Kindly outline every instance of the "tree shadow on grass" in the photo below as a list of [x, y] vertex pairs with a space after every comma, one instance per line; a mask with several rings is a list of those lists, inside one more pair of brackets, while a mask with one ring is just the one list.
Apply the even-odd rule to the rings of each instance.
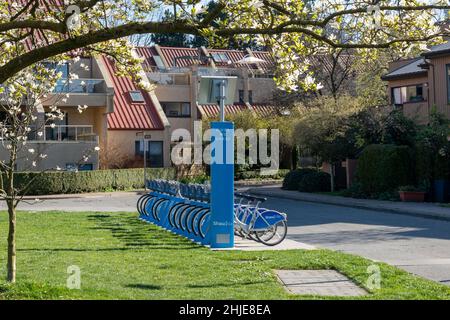
[[267, 280], [263, 281], [245, 281], [239, 282], [221, 283], [201, 284], [190, 284], [185, 287], [192, 288], [207, 288], [228, 287], [246, 286], [250, 285], [263, 284], [271, 283], [271, 281]]
[[136, 217], [114, 214], [115, 215], [101, 214], [88, 215], [88, 220], [94, 222], [96, 226], [92, 229], [99, 230], [106, 230], [111, 232], [112, 236], [122, 242], [127, 247], [149, 247], [153, 249], [166, 249], [170, 250], [191, 249], [199, 249], [203, 247], [176, 235], [170, 233], [155, 226], [142, 222]]
[[157, 285], [145, 284], [141, 284], [137, 283], [139, 284], [129, 284], [124, 286], [127, 288], [139, 289], [144, 290], [161, 290], [162, 288], [162, 286]]

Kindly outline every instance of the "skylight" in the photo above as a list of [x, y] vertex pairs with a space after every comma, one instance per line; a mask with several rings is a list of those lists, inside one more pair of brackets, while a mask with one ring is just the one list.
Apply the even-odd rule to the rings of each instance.
[[223, 63], [228, 63], [230, 61], [226, 53], [222, 53], [214, 52], [216, 53], [212, 53], [211, 55], [214, 61], [214, 62]]
[[145, 101], [143, 96], [141, 92], [139, 91], [131, 91], [129, 92], [131, 100], [134, 103], [141, 103]]

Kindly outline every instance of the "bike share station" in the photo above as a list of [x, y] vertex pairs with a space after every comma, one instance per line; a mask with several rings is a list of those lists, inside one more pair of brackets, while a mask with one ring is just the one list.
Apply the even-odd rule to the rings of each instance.
[[210, 184], [185, 184], [175, 181], [159, 180], [152, 180], [146, 181], [146, 187], [151, 191], [139, 198], [137, 204], [137, 209], [142, 220], [159, 226], [169, 231], [185, 237], [195, 242], [213, 249], [233, 249], [235, 245], [235, 235], [246, 239], [250, 239], [271, 246], [277, 245], [285, 239], [287, 232], [287, 214], [259, 207], [265, 198], [235, 192], [234, 185], [234, 123], [225, 121], [225, 103], [229, 101], [233, 102], [237, 77], [215, 76], [201, 77], [200, 84], [199, 100], [204, 102], [219, 101], [220, 109], [220, 121], [211, 123], [211, 147]]

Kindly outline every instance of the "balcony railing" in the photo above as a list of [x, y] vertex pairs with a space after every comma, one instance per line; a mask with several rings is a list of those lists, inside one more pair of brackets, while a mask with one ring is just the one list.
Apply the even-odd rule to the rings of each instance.
[[55, 93], [105, 93], [105, 83], [103, 79], [81, 79], [71, 80], [65, 79], [61, 79], [57, 81], [57, 85], [53, 91]]
[[53, 127], [47, 124], [44, 131], [44, 140], [47, 141], [73, 142], [97, 142], [97, 135], [93, 131], [93, 125], [58, 125]]
[[148, 76], [149, 80], [154, 82], [158, 84], [167, 85], [189, 85], [190, 82], [188, 74], [176, 73], [147, 73], [147, 78]]

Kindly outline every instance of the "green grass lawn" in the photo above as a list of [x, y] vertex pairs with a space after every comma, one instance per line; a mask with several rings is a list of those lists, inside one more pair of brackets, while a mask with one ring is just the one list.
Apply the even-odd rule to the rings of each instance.
[[[43, 213], [21, 212], [18, 216], [18, 276], [16, 285], [9, 285], [0, 280], [0, 299], [159, 299], [280, 299], [315, 298], [288, 294], [279, 283], [274, 274], [273, 269], [335, 269], [345, 274], [364, 287], [368, 276], [366, 271], [371, 262], [356, 256], [325, 250], [304, 251], [300, 250], [251, 252], [222, 251], [213, 252], [137, 219], [137, 213], [99, 213], [89, 212], [79, 213], [47, 212]], [[363, 298], [378, 299], [392, 298], [405, 299], [428, 298], [450, 299], [450, 288], [414, 276], [386, 264], [381, 264], [382, 287]], [[5, 212], [0, 212], [0, 235], [2, 239], [0, 250], [0, 278], [5, 278], [7, 216]], [[81, 290], [66, 290], [67, 267], [75, 264], [81, 268]]]

